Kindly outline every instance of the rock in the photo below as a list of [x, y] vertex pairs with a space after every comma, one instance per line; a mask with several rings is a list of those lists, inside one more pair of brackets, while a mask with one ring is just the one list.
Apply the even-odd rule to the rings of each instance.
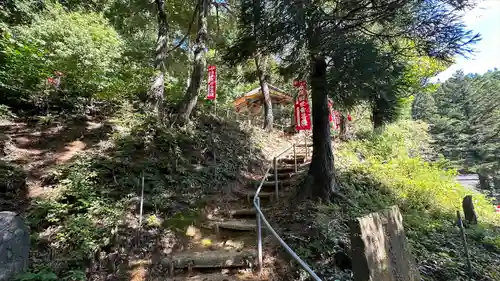
[[29, 231], [22, 218], [15, 213], [6, 211], [0, 213], [0, 281], [7, 281], [12, 280], [13, 277], [27, 269], [28, 263], [30, 243]]
[[477, 216], [475, 212], [474, 206], [471, 195], [468, 195], [464, 197], [462, 204], [463, 209], [465, 217], [465, 221], [469, 224], [477, 224]]
[[412, 255], [408, 246], [403, 228], [402, 217], [397, 206], [394, 206], [389, 209], [378, 213], [373, 213], [357, 219], [350, 223], [351, 233], [352, 264], [355, 281], [420, 281], [421, 278]]

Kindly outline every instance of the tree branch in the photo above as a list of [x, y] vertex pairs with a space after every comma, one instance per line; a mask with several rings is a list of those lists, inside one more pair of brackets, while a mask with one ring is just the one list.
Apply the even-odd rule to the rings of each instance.
[[199, 6], [199, 1], [197, 1], [197, 4], [193, 12], [192, 18], [190, 23], [189, 23], [187, 32], [186, 33], [182, 39], [178, 42], [178, 44], [168, 51], [167, 50], [167, 54], [169, 54], [173, 51], [178, 48], [183, 44], [190, 34], [196, 15], [197, 10], [198, 12]]

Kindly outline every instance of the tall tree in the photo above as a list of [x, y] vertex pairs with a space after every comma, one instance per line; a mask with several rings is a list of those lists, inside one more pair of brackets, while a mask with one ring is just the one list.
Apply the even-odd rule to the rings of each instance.
[[148, 92], [148, 98], [153, 110], [158, 116], [159, 120], [163, 120], [163, 109], [164, 89], [166, 69], [165, 64], [168, 50], [168, 23], [164, 5], [164, 0], [155, 0], [158, 11], [157, 19], [158, 21], [158, 35], [156, 43], [154, 66], [156, 70], [156, 72], [153, 78], [153, 82]]
[[431, 123], [431, 132], [435, 142], [435, 148], [447, 158], [451, 160], [460, 168], [480, 174], [481, 183], [484, 185], [488, 176], [495, 176], [500, 166], [499, 156], [500, 152], [500, 109], [500, 71], [491, 71], [483, 75], [466, 75], [460, 70], [438, 88], [437, 92], [431, 96], [435, 99], [436, 113], [427, 120]]
[[205, 57], [208, 37], [208, 31], [207, 20], [210, 4], [210, 0], [198, 0], [198, 29], [194, 49], [194, 53], [193, 68], [190, 76], [189, 85], [181, 102], [179, 103], [178, 108], [179, 119], [181, 123], [185, 123], [189, 121], [190, 116], [197, 102], [201, 87], [202, 80], [205, 72], [206, 64], [206, 55]]
[[[475, 41], [478, 37], [465, 30], [455, 11], [469, 1], [461, 1], [460, 6], [452, 1], [439, 0], [423, 1], [416, 0], [412, 1], [395, 0], [385, 1], [360, 0], [340, 1], [291, 1], [266, 1], [266, 12], [270, 18], [268, 28], [267, 48], [282, 55], [282, 61], [289, 64], [292, 71], [301, 76], [308, 72], [310, 76], [313, 118], [313, 156], [306, 182], [307, 186], [301, 190], [303, 196], [318, 199], [329, 200], [333, 195], [338, 194], [338, 185], [335, 180], [334, 162], [329, 131], [327, 97], [329, 93], [327, 84], [329, 75], [333, 75], [349, 62], [348, 60], [351, 47], [363, 41], [373, 42], [365, 45], [374, 49], [378, 53], [396, 53], [399, 49], [396, 43], [403, 37], [417, 42], [415, 48], [419, 51], [438, 58], [448, 59], [455, 54], [470, 51], [468, 44]], [[354, 81], [348, 77], [337, 75], [344, 78], [333, 82], [341, 86], [351, 85], [357, 95], [356, 89], [361, 88], [363, 84], [372, 82], [366, 80]], [[381, 86], [390, 82], [379, 78]], [[363, 69], [358, 67], [352, 70], [354, 72]], [[311, 65], [309, 71], [303, 66]], [[382, 90], [388, 89], [382, 86]]]
[[268, 130], [272, 130], [273, 126], [273, 122], [274, 118], [272, 108], [272, 102], [266, 77], [266, 71], [267, 57], [260, 54], [256, 54], [254, 58], [256, 67], [256, 70], [259, 82], [264, 99], [264, 124], [263, 128]]
[[436, 105], [433, 97], [431, 93], [421, 92], [415, 94], [414, 99], [412, 103], [411, 113], [414, 120], [422, 120], [426, 122], [430, 122], [434, 117], [437, 111]]
[[265, 28], [268, 26], [266, 13], [265, 0], [242, 0], [240, 4], [238, 34], [238, 38], [226, 51], [223, 59], [231, 64], [241, 64], [250, 58], [253, 58], [256, 68], [256, 74], [264, 99], [264, 129], [272, 130], [274, 119], [272, 107], [272, 103], [267, 80], [268, 75], [267, 70], [269, 56], [270, 54], [265, 45], [266, 36], [265, 34], [268, 30]]

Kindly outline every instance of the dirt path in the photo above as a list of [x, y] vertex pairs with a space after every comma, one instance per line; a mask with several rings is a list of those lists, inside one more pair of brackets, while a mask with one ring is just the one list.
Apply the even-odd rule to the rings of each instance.
[[22, 167], [27, 174], [27, 180], [28, 196], [31, 198], [43, 195], [50, 189], [47, 179], [51, 172], [59, 165], [71, 162], [80, 153], [94, 149], [103, 141], [107, 140], [107, 135], [111, 130], [111, 126], [105, 122], [88, 118], [82, 118], [61, 122], [55, 122], [48, 126], [41, 126], [36, 123], [22, 120], [11, 122], [0, 122], [0, 132], [6, 135], [5, 142], [5, 155], [1, 159], [9, 163], [16, 164]]

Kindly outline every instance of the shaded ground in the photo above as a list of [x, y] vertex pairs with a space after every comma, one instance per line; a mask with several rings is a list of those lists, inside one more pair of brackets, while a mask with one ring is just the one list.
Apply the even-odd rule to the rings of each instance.
[[[33, 235], [30, 270], [35, 273], [46, 267], [60, 278], [76, 279], [71, 277], [72, 272], [83, 272], [89, 280], [165, 280], [165, 269], [157, 261], [178, 251], [200, 249], [207, 247], [237, 247], [242, 243], [251, 248], [255, 242], [252, 235], [214, 235], [213, 231], [201, 229], [199, 222], [206, 218], [202, 206], [213, 205], [217, 208], [224, 208], [224, 202], [232, 200], [230, 193], [232, 185], [244, 184], [246, 179], [253, 179], [263, 172], [263, 164], [267, 162], [264, 155], [272, 155], [272, 151], [288, 144], [258, 129], [243, 126], [237, 122], [225, 120], [212, 116], [200, 116], [184, 128], [159, 127], [156, 121], [135, 114], [132, 119], [116, 118], [120, 123], [111, 124], [103, 120], [74, 119], [43, 127], [33, 122], [15, 122], [1, 125], [8, 137], [5, 160], [22, 167], [28, 175], [29, 196], [33, 197], [26, 215]], [[144, 208], [142, 224], [139, 227], [141, 183], [144, 177]], [[129, 121], [130, 127], [117, 127]], [[194, 234], [189, 233], [195, 226]]]
[[2, 158], [8, 163], [15, 164], [21, 166], [27, 175], [28, 197], [36, 197], [45, 193], [50, 182], [50, 176], [57, 165], [68, 163], [78, 154], [95, 149], [99, 144], [107, 139], [109, 133], [112, 129], [111, 125], [102, 120], [83, 117], [69, 120], [59, 121], [54, 122], [50, 125], [41, 125], [32, 120], [20, 120], [13, 122], [1, 122], [0, 129], [7, 137], [6, 139], [5, 150], [6, 155]]

